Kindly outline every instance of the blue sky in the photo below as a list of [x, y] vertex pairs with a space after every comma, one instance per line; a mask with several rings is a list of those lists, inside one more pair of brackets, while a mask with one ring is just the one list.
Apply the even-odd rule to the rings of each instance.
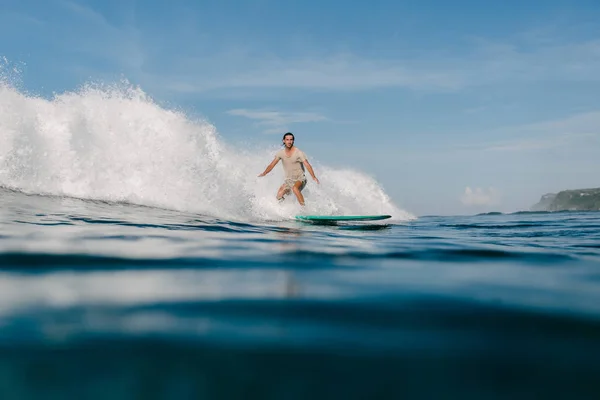
[[295, 131], [298, 145], [317, 163], [338, 167], [352, 167], [375, 177], [399, 206], [415, 214], [470, 214], [488, 211], [511, 211], [527, 209], [545, 193], [573, 188], [600, 187], [600, 4], [596, 1], [385, 1], [353, 2], [320, 0], [289, 1], [95, 0], [0, 0], [0, 55], [19, 68], [22, 88], [45, 96], [76, 88], [88, 81], [113, 82], [124, 77], [160, 102], [210, 120], [226, 142], [271, 144], [279, 142], [282, 131]]

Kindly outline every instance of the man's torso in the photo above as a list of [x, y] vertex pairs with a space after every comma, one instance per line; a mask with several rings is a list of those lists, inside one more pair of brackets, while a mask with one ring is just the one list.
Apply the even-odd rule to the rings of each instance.
[[303, 152], [297, 148], [293, 148], [289, 156], [286, 153], [285, 148], [277, 152], [276, 156], [282, 160], [283, 167], [286, 179], [301, 180], [305, 180], [304, 170], [304, 166], [303, 162], [307, 159], [306, 158]]

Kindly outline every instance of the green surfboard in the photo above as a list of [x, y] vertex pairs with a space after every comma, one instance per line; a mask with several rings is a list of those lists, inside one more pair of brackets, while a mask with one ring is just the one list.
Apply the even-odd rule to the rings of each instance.
[[391, 215], [363, 215], [341, 216], [328, 216], [306, 215], [299, 215], [294, 218], [302, 221], [323, 222], [327, 222], [350, 221], [370, 221], [381, 220], [391, 218]]

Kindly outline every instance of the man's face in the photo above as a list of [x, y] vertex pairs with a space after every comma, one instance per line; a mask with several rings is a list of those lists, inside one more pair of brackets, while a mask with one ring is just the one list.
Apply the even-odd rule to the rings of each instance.
[[292, 136], [290, 135], [289, 135], [285, 137], [283, 141], [286, 148], [291, 148], [293, 145], [294, 144], [294, 140]]

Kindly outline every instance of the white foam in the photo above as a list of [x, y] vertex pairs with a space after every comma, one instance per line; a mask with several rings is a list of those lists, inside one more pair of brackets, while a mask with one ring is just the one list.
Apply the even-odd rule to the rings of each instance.
[[[271, 160], [276, 149], [236, 149], [224, 144], [214, 126], [204, 121], [190, 119], [184, 113], [160, 107], [139, 88], [123, 83], [109, 87], [89, 85], [75, 92], [66, 92], [48, 99], [27, 95], [8, 84], [0, 82], [0, 185], [30, 193], [72, 196], [78, 198], [125, 202], [199, 213], [226, 219], [248, 221], [277, 220], [287, 218], [301, 211], [292, 195], [281, 204], [274, 197], [283, 177], [280, 166], [263, 179], [257, 176]], [[375, 180], [358, 171], [333, 169], [312, 160], [321, 182], [319, 186], [310, 179], [304, 192], [307, 202], [305, 214], [391, 214], [395, 220], [412, 219], [412, 215], [396, 207]]]

